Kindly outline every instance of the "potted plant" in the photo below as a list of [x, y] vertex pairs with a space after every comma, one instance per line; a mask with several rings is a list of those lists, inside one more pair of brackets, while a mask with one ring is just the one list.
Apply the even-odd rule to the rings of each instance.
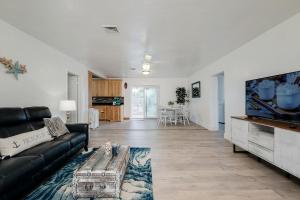
[[176, 99], [177, 97], [176, 103], [180, 105], [185, 105], [185, 103], [189, 100], [185, 99], [187, 98], [187, 92], [185, 87], [178, 87], [176, 90]]
[[169, 101], [168, 104], [169, 106], [173, 106], [174, 104], [174, 102], [173, 101]]

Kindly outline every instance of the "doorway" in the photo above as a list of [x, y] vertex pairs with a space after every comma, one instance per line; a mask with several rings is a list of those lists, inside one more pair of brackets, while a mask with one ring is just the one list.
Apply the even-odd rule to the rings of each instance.
[[74, 100], [76, 103], [76, 111], [72, 111], [70, 115], [70, 122], [73, 123], [77, 123], [78, 121], [78, 105], [79, 95], [78, 88], [79, 76], [71, 73], [68, 73], [68, 87], [67, 85], [68, 93], [68, 100]]
[[131, 100], [132, 98], [131, 105], [131, 118], [142, 119], [146, 119], [157, 118], [158, 116], [158, 108], [159, 92], [159, 88], [154, 86], [136, 86], [138, 87], [133, 87], [131, 93]]
[[211, 118], [212, 122], [211, 123], [211, 130], [217, 131], [224, 136], [225, 132], [225, 123], [226, 119], [225, 111], [226, 113], [225, 106], [225, 86], [224, 88], [225, 82], [225, 76], [224, 72], [222, 72], [212, 75], [212, 83], [211, 81], [212, 87], [212, 94], [210, 104], [211, 114], [212, 112]]
[[217, 75], [218, 85], [218, 96], [217, 94], [218, 102], [218, 119], [219, 131], [224, 133], [225, 129], [225, 111], [224, 94], [224, 73], [222, 73]]

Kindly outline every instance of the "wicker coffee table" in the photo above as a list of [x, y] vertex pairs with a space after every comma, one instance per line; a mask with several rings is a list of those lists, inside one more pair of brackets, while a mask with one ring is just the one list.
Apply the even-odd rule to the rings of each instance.
[[107, 144], [102, 146], [80, 167], [74, 172], [73, 183], [73, 194], [74, 198], [119, 198], [121, 190], [120, 190], [122, 183], [126, 170], [128, 164], [130, 153], [130, 147], [123, 145], [113, 145]]

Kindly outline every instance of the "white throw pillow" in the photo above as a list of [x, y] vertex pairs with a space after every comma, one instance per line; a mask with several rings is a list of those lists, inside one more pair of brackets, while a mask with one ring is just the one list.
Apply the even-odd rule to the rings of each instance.
[[11, 156], [13, 156], [23, 151], [42, 143], [53, 140], [47, 128], [45, 126], [44, 128], [33, 131], [20, 134], [10, 137], [4, 138], [0, 138], [0, 153], [2, 157]]
[[44, 118], [44, 122], [46, 127], [47, 127], [49, 132], [52, 137], [56, 138], [61, 136], [67, 133], [69, 133], [69, 131], [64, 123], [61, 119], [62, 118], [56, 117], [52, 117], [54, 118]]

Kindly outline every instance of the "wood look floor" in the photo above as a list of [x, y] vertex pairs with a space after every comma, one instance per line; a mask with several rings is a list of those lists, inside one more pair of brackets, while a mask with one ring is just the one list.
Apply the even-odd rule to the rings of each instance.
[[258, 162], [255, 158], [248, 154], [233, 154], [231, 144], [222, 138], [222, 134], [205, 130], [201, 127], [192, 125], [192, 128], [188, 128], [181, 127], [177, 129], [173, 127], [161, 128], [154, 125], [153, 120], [146, 120], [144, 121], [132, 121], [121, 123], [106, 124], [97, 130], [91, 131], [90, 140], [90, 146], [95, 147], [108, 141], [115, 143], [126, 144], [138, 147], [151, 147], [152, 161], [154, 195], [154, 199], [159, 200], [300, 200], [300, 189], [299, 180], [294, 178], [289, 179], [281, 172], [273, 168], [262, 162]]

